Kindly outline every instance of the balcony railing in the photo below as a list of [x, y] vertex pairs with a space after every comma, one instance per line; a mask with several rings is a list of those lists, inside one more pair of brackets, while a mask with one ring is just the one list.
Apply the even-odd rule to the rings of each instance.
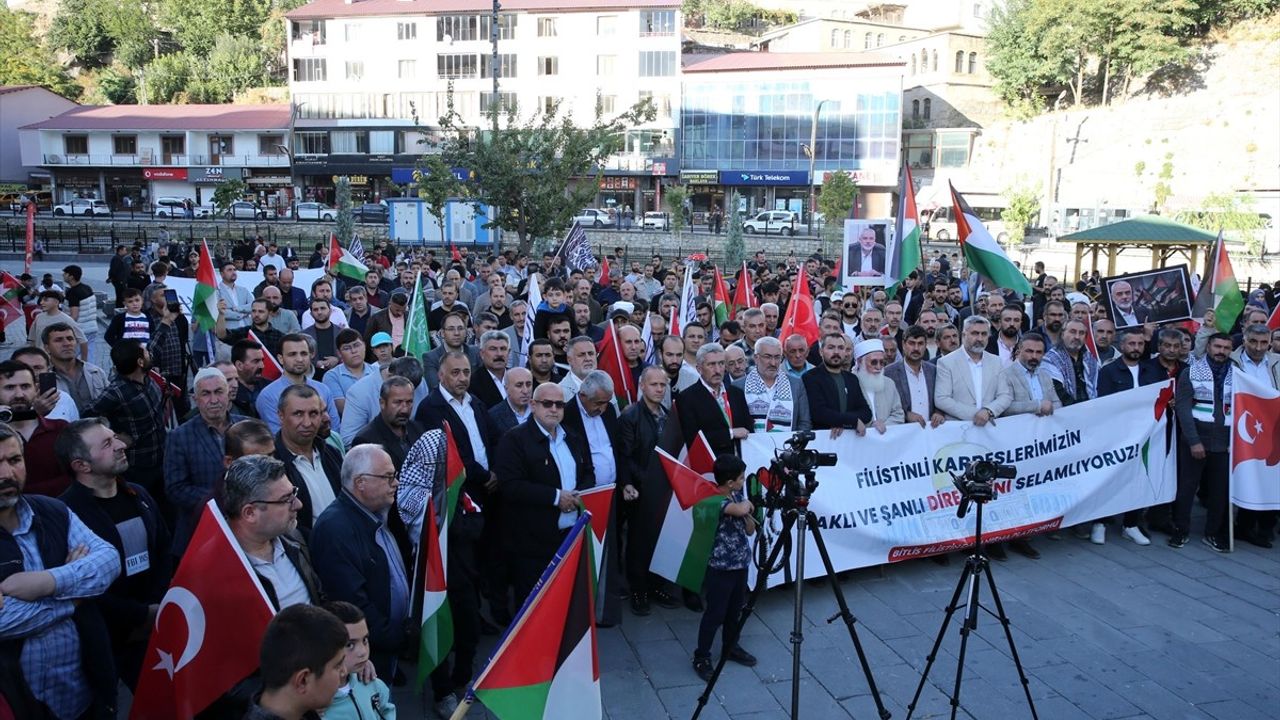
[[154, 154], [148, 155], [83, 154], [44, 154], [42, 164], [47, 165], [128, 167], [133, 166], [139, 167], [168, 166], [182, 167], [195, 166], [263, 167], [286, 167], [290, 165], [289, 157], [283, 154], [263, 155], [256, 154], [207, 156], [203, 155]]

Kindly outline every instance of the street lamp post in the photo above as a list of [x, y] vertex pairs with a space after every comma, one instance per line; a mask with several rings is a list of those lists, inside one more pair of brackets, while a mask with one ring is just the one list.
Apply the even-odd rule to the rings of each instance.
[[817, 126], [821, 109], [829, 100], [825, 99], [819, 101], [813, 112], [811, 127], [811, 134], [809, 146], [809, 208], [809, 229], [812, 234], [814, 230], [814, 220], [816, 193], [815, 182], [816, 158], [816, 144]]

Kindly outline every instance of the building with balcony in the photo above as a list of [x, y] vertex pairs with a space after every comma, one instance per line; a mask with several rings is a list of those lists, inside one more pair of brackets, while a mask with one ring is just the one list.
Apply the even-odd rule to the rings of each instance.
[[[495, 25], [487, 0], [449, 0], [440, 4], [416, 0], [315, 0], [286, 14], [291, 93], [295, 115], [293, 163], [306, 197], [331, 201], [335, 176], [350, 176], [357, 200], [396, 194], [396, 186], [410, 182], [413, 169], [451, 103], [466, 125], [488, 127], [487, 110], [515, 105], [524, 115], [556, 104], [583, 125], [593, 122], [598, 102], [604, 115], [619, 114], [643, 98], [651, 98], [658, 112], [654, 121], [627, 134], [624, 151], [608, 159], [601, 184], [601, 203], [641, 206], [653, 197], [656, 179], [676, 172], [674, 149], [679, 111], [680, 14], [677, 0], [504, 0]], [[490, 33], [497, 33], [499, 54], [496, 64], [491, 55]]]
[[[67, 99], [45, 88], [32, 85], [0, 86], [0, 184], [24, 188], [42, 184], [47, 180], [47, 172], [36, 163], [23, 163], [19, 127], [47, 119], [79, 106], [76, 102]], [[30, 155], [38, 157], [38, 150], [33, 150]]]
[[23, 163], [37, 165], [48, 171], [55, 204], [80, 197], [102, 199], [117, 209], [148, 207], [155, 197], [174, 197], [192, 200], [196, 204], [210, 204], [215, 185], [226, 179], [243, 179], [263, 206], [287, 209], [293, 198], [289, 153], [290, 107], [285, 105], [119, 105], [115, 106], [83, 106], [23, 127]]
[[898, 177], [902, 120], [903, 63], [893, 56], [875, 52], [807, 53], [750, 52], [686, 59], [682, 94], [680, 164], [682, 179], [689, 184], [695, 212], [722, 206], [735, 190], [741, 196], [740, 212], [764, 209], [792, 210], [808, 217], [810, 185], [818, 187], [834, 172], [851, 173], [861, 188], [859, 215], [865, 217], [888, 216]]

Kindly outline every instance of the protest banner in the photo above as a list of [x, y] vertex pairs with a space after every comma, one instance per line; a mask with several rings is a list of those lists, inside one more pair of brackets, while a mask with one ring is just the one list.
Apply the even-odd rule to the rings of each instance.
[[1191, 285], [1187, 265], [1170, 267], [1103, 278], [1103, 302], [1107, 305], [1110, 317], [1118, 329], [1152, 323], [1174, 322], [1189, 319], [1192, 315], [1192, 298]]
[[[996, 481], [997, 498], [985, 508], [984, 539], [992, 542], [1026, 537], [1170, 501], [1176, 492], [1176, 453], [1169, 441], [1171, 383], [1141, 387], [1058, 410], [1051, 416], [1020, 415], [1000, 418], [984, 427], [956, 420], [928, 430], [915, 424], [890, 426], [883, 436], [871, 428], [862, 438], [847, 430], [834, 440], [822, 429], [808, 449], [838, 454], [837, 466], [817, 469], [819, 485], [810, 502], [836, 570], [840, 571], [962, 550], [972, 545], [976, 512], [960, 519], [955, 515], [962, 496], [953, 484], [952, 473], [962, 473], [970, 463], [981, 458], [1016, 467], [1016, 478]], [[741, 443], [748, 474], [768, 467], [774, 454], [791, 435], [781, 433], [754, 433]], [[821, 576], [824, 571], [820, 563], [808, 563], [805, 577]], [[769, 578], [772, 587], [790, 576], [778, 573]], [[811, 537], [806, 553], [817, 553]]]

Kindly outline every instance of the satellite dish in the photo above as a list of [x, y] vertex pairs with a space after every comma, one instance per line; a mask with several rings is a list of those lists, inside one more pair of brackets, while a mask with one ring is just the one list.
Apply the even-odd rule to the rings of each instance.
[[447, 34], [442, 37], [442, 41], [447, 45], [453, 45], [453, 39], [451, 35]]

